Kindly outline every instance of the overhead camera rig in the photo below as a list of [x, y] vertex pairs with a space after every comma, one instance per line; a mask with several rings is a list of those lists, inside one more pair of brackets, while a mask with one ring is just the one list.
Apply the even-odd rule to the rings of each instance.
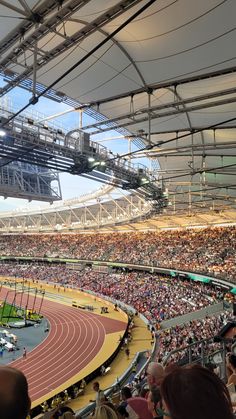
[[10, 166], [15, 161], [42, 167], [59, 172], [65, 172], [90, 178], [103, 183], [110, 183], [119, 188], [126, 190], [136, 190], [147, 199], [161, 203], [162, 208], [167, 205], [167, 199], [163, 189], [163, 185], [158, 182], [144, 165], [137, 164], [133, 164], [131, 160], [115, 154], [102, 145], [90, 140], [89, 134], [78, 129], [65, 134], [62, 130], [56, 129], [28, 118], [22, 115], [8, 122], [6, 118], [0, 117], [0, 125], [4, 126], [0, 130], [0, 146], [1, 154]]

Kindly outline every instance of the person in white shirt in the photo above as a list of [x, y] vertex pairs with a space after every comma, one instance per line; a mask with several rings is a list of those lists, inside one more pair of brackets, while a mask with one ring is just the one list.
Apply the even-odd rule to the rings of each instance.
[[95, 400], [90, 400], [90, 402], [96, 402], [96, 407], [100, 406], [106, 399], [104, 393], [100, 388], [100, 386], [98, 382], [94, 382], [93, 385], [93, 389], [96, 393], [96, 397]]

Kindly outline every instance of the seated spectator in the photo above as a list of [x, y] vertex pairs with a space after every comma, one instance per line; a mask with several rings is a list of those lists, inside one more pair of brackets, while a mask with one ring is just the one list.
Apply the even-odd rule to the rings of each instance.
[[3, 419], [25, 419], [29, 413], [30, 409], [31, 403], [28, 393], [28, 384], [26, 378], [22, 372], [14, 368], [6, 366], [1, 366], [0, 369], [0, 417]]
[[191, 365], [186, 367], [178, 367], [166, 375], [161, 385], [161, 393], [163, 400], [164, 418], [179, 419], [234, 419], [233, 411], [229, 393], [226, 386], [219, 377], [207, 369], [199, 365]]
[[63, 407], [60, 407], [54, 411], [52, 417], [51, 415], [51, 419], [71, 419], [75, 418], [75, 416], [74, 412], [70, 407], [66, 406], [61, 406]]

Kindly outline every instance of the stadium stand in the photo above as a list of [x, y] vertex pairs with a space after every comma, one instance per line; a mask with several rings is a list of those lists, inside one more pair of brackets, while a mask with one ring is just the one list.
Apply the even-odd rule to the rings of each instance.
[[[186, 261], [185, 248], [187, 254], [198, 254], [198, 260], [211, 261], [212, 265], [216, 266], [216, 259], [212, 258], [220, 243], [226, 243], [230, 239], [233, 247], [235, 232], [235, 228], [214, 228], [195, 231], [165, 233], [164, 237], [159, 234], [150, 233], [146, 234], [138, 233], [111, 236], [96, 235], [96, 243], [93, 235], [79, 236], [70, 235], [14, 236], [4, 236], [0, 237], [2, 255], [11, 257], [0, 264], [0, 275], [4, 277], [23, 278], [35, 281], [53, 283], [58, 286], [78, 288], [91, 291], [117, 301], [121, 300], [145, 316], [148, 321], [148, 326], [153, 332], [153, 336], [157, 343], [153, 355], [155, 359], [168, 367], [177, 363], [181, 365], [191, 362], [201, 362], [202, 341], [207, 341], [203, 344], [208, 362], [218, 350], [220, 345], [212, 339], [232, 317], [231, 312], [225, 311], [209, 316], [193, 320], [167, 328], [162, 329], [162, 322], [177, 317], [208, 307], [228, 298], [228, 293], [210, 284], [191, 281], [185, 278], [156, 274], [148, 272], [126, 271], [117, 268], [109, 272], [97, 272], [85, 266], [80, 270], [74, 270], [65, 264], [59, 263], [47, 263], [42, 260], [43, 256], [77, 257], [101, 259], [113, 260], [115, 253], [117, 259], [123, 262], [127, 261], [122, 246], [122, 241], [130, 248], [132, 261], [137, 262], [139, 253], [139, 263], [147, 263], [154, 259], [158, 249], [166, 266], [171, 266], [173, 254], [181, 267], [181, 258]], [[222, 266], [229, 260], [230, 248], [226, 246], [225, 252], [220, 261]], [[14, 261], [14, 257], [21, 255], [30, 256], [36, 261]], [[209, 243], [208, 259], [203, 251], [206, 235]], [[206, 266], [202, 264], [201, 269], [207, 270], [211, 265], [206, 262]], [[130, 381], [130, 386], [135, 388], [135, 381]], [[188, 267], [193, 267], [190, 260]]]
[[94, 260], [140, 264], [173, 268], [213, 275], [217, 277], [224, 278], [234, 282], [236, 271], [235, 257], [236, 243], [236, 227], [221, 227], [172, 231], [141, 233], [143, 232], [129, 233], [97, 234], [82, 234], [16, 235], [0, 235], [0, 251], [2, 256], [17, 256], [40, 257], [69, 258], [83, 260]]

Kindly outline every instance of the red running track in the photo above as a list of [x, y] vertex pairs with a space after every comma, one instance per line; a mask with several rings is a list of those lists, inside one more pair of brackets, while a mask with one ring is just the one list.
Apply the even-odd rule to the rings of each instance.
[[[26, 359], [21, 358], [11, 363], [11, 365], [23, 371], [28, 379], [30, 396], [33, 402], [41, 398], [57, 388], [77, 374], [94, 358], [101, 349], [106, 334], [116, 332], [122, 332], [126, 327], [126, 323], [121, 321], [111, 319], [104, 317], [56, 302], [45, 299], [41, 311], [44, 317], [46, 317], [50, 324], [50, 330], [45, 340], [30, 352], [27, 355]], [[7, 290], [2, 289], [1, 298], [3, 299], [6, 294]], [[30, 297], [28, 307], [33, 303], [33, 297]], [[8, 302], [12, 301], [9, 295]], [[37, 305], [41, 301], [37, 299]]]

